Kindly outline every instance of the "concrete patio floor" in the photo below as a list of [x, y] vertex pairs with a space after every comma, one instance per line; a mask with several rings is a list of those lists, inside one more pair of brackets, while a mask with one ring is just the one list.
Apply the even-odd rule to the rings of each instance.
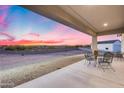
[[53, 72], [46, 75], [45, 75], [33, 80], [18, 86], [15, 88], [79, 88], [92, 87], [90, 88], [99, 87], [105, 87], [109, 88], [114, 87], [124, 87], [124, 62], [122, 61], [116, 61], [115, 59], [112, 65], [115, 70], [115, 72], [114, 72], [110, 69], [108, 69], [104, 72], [102, 69], [94, 67], [94, 65], [93, 64], [89, 65], [88, 66], [86, 62], [85, 64], [85, 60], [83, 60], [79, 62], [68, 66], [59, 70]]

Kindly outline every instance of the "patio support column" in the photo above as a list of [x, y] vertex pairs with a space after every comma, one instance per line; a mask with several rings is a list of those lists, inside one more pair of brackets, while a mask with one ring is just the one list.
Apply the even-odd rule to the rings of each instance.
[[121, 52], [124, 53], [124, 33], [122, 33], [121, 40]]
[[92, 42], [91, 47], [93, 53], [95, 51], [93, 50], [98, 50], [97, 47], [97, 36], [92, 36]]

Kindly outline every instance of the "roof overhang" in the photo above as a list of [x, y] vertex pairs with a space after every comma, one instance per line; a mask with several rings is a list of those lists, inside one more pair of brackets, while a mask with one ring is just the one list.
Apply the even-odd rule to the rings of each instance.
[[[50, 5], [22, 5], [22, 7], [26, 8], [32, 11], [44, 16], [54, 20], [63, 24], [70, 27], [82, 32], [83, 32], [92, 36], [107, 35], [113, 34], [124, 33], [124, 26], [122, 27], [117, 28], [109, 29], [102, 31], [97, 31], [99, 30], [95, 28], [92, 24], [93, 23], [87, 22], [89, 21], [85, 18], [84, 18], [85, 16], [80, 13], [81, 10], [77, 8], [74, 6], [66, 6]], [[82, 11], [84, 11], [87, 9], [83, 10], [83, 8], [84, 7], [79, 6], [82, 8]], [[119, 10], [121, 7], [124, 9], [124, 7], [121, 6], [120, 8], [119, 6]], [[112, 9], [115, 9], [116, 7], [113, 8], [112, 6]], [[95, 18], [97, 21], [97, 16]], [[97, 11], [93, 10], [94, 11], [97, 13]], [[119, 12], [122, 12], [122, 8], [121, 11]], [[90, 18], [90, 15], [86, 15], [89, 16]], [[112, 16], [111, 14], [110, 18]], [[119, 16], [115, 17], [118, 18], [118, 17]], [[124, 18], [122, 19], [123, 21], [124, 19]], [[115, 12], [116, 13], [118, 10]], [[76, 12], [77, 10], [78, 12]], [[103, 7], [102, 8], [103, 10]]]
[[124, 28], [119, 28], [117, 29], [109, 30], [101, 32], [98, 32], [97, 35], [99, 36], [104, 35], [108, 35], [115, 34], [124, 33]]

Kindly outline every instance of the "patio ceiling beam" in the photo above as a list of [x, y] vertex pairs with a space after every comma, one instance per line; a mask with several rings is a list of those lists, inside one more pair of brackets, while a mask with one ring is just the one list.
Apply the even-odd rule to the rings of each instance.
[[121, 28], [110, 30], [105, 31], [101, 32], [97, 32], [98, 37], [99, 36], [104, 35], [108, 35], [115, 34], [124, 33], [124, 27]]
[[32, 10], [32, 11], [44, 16], [54, 20], [65, 25], [75, 29], [79, 31], [83, 32], [92, 36], [96, 36], [95, 30], [94, 32], [93, 29], [92, 29], [86, 25], [81, 21], [71, 15], [65, 11], [60, 7], [56, 5], [52, 6], [53, 5], [21, 5], [21, 7], [28, 8], [26, 9]]

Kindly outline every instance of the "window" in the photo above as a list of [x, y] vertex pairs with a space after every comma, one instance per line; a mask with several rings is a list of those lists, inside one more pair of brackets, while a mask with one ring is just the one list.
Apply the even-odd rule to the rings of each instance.
[[110, 48], [105, 48], [107, 50]]

